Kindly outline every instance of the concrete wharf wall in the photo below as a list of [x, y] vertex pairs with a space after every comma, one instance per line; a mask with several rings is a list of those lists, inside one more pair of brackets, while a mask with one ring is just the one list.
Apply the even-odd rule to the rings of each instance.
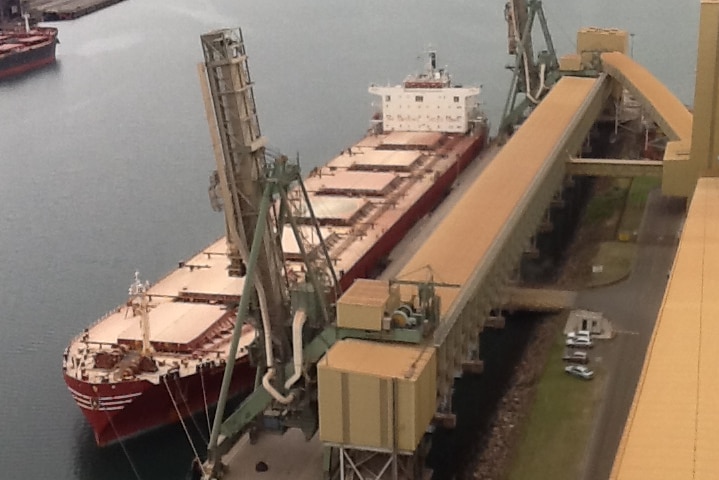
[[40, 21], [51, 21], [72, 20], [118, 3], [124, 0], [29, 0], [29, 9], [32, 17]]

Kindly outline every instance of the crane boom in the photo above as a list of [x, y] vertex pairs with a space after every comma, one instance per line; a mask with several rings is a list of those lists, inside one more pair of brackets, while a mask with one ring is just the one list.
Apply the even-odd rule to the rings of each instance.
[[[317, 430], [317, 413], [305, 386], [306, 364], [317, 362], [317, 354], [305, 350], [305, 339], [325, 338], [320, 335], [333, 319], [329, 300], [339, 295], [338, 281], [316, 217], [300, 175], [299, 164], [291, 164], [285, 156], [266, 151], [266, 140], [261, 134], [241, 29], [224, 29], [201, 35], [201, 41], [205, 62], [199, 68], [208, 122], [215, 152], [217, 171], [211, 176], [210, 199], [214, 210], [224, 210], [230, 264], [228, 273], [233, 276], [246, 276], [208, 448], [208, 474], [219, 475], [223, 450], [236, 434], [267, 412], [279, 412], [284, 424], [300, 425], [310, 434]], [[249, 348], [258, 372], [256, 389], [229, 418], [241, 416], [241, 425], [229, 433], [223, 418], [241, 329], [245, 321], [251, 322], [259, 334]], [[292, 232], [302, 259], [301, 275], [287, 274], [281, 237], [287, 230]], [[312, 228], [316, 243], [310, 243], [303, 232], [306, 227]], [[299, 224], [297, 217], [304, 207], [303, 224]]]
[[[261, 135], [242, 34], [239, 29], [213, 31], [201, 37], [207, 76], [223, 155], [217, 157], [218, 171], [224, 204], [230, 264], [229, 271], [230, 276], [244, 276], [247, 269], [243, 259], [248, 258], [253, 234], [257, 228], [259, 210], [265, 179], [265, 138]], [[268, 317], [271, 322], [284, 322], [287, 317], [288, 294], [283, 274], [283, 262], [281, 249], [277, 247], [276, 229], [272, 227], [272, 219], [268, 218], [258, 260], [256, 284], [261, 314]], [[287, 341], [278, 340], [280, 350], [287, 346]], [[277, 335], [283, 330], [277, 328]]]

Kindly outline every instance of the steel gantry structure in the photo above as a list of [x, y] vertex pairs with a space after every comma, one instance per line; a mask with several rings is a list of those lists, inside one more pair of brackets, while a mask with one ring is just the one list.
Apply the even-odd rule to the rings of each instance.
[[[330, 308], [326, 300], [336, 295], [337, 280], [297, 165], [290, 164], [284, 156], [267, 153], [265, 138], [261, 136], [243, 38], [240, 29], [224, 29], [201, 36], [205, 62], [200, 68], [208, 119], [214, 144], [217, 170], [211, 178], [211, 196], [219, 190], [212, 207], [222, 204], [225, 214], [230, 276], [246, 276], [228, 359], [235, 359], [242, 325], [249, 321], [259, 333], [252, 348], [252, 359], [257, 367], [256, 391], [251, 397], [253, 420], [274, 401], [284, 410], [306, 411], [309, 399], [294, 387], [302, 378], [302, 363], [297, 361], [303, 333], [321, 331], [329, 322]], [[228, 360], [208, 448], [212, 468], [206, 473], [219, 477], [222, 449], [230, 436], [223, 433], [223, 418], [234, 362]], [[290, 283], [286, 272], [281, 240], [285, 227], [291, 228], [306, 268], [304, 277]], [[299, 194], [309, 210], [310, 225], [320, 240], [320, 248], [310, 252], [295, 216], [297, 205], [288, 198], [290, 190]], [[304, 421], [311, 424], [317, 419], [308, 418]]]
[[[509, 0], [505, 6], [505, 18], [508, 30], [508, 53], [515, 56], [515, 64], [507, 67], [512, 70], [513, 74], [499, 129], [500, 133], [508, 132], [512, 128], [523, 121], [559, 78], [559, 65], [541, 0]], [[532, 34], [536, 19], [538, 20], [546, 47], [535, 58]]]

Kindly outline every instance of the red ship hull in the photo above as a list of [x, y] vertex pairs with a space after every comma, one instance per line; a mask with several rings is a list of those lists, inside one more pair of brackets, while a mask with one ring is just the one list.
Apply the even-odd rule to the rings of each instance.
[[[163, 426], [174, 424], [180, 420], [179, 413], [184, 419], [217, 403], [224, 372], [224, 365], [202, 369], [202, 372], [182, 377], [169, 375], [161, 377], [159, 384], [154, 384], [146, 380], [93, 384], [74, 378], [65, 374], [64, 379], [73, 397], [93, 429], [96, 442], [99, 446], [105, 446]], [[229, 399], [252, 389], [254, 382], [254, 368], [250, 366], [246, 356], [236, 361], [230, 386]]]
[[[377, 267], [389, 254], [416, 222], [433, 209], [440, 203], [457, 177], [482, 150], [486, 141], [486, 131], [476, 136], [459, 137], [456, 148], [461, 152], [452, 168], [447, 169], [403, 216], [377, 240], [375, 244], [345, 273], [339, 281], [342, 291], [350, 287], [356, 278], [371, 278]], [[467, 146], [463, 148], [458, 146], [459, 142], [466, 142]]]
[[4, 32], [0, 34], [0, 79], [16, 76], [45, 66], [54, 63], [56, 59], [57, 29], [53, 28], [38, 27], [28, 32]]

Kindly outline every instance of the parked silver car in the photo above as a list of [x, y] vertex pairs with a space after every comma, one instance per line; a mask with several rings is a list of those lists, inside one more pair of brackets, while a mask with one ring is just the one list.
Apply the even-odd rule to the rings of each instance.
[[565, 335], [568, 338], [586, 338], [591, 339], [592, 333], [588, 330], [580, 330], [576, 331], [571, 331]]
[[589, 354], [585, 351], [567, 351], [562, 358], [565, 362], [579, 364], [587, 364], [589, 361]]
[[585, 366], [581, 365], [569, 365], [564, 368], [565, 372], [569, 374], [586, 380], [591, 380], [594, 375], [594, 371]]
[[593, 343], [590, 338], [582, 337], [575, 337], [573, 338], [571, 337], [566, 339], [565, 344], [567, 347], [574, 348], [593, 348]]

